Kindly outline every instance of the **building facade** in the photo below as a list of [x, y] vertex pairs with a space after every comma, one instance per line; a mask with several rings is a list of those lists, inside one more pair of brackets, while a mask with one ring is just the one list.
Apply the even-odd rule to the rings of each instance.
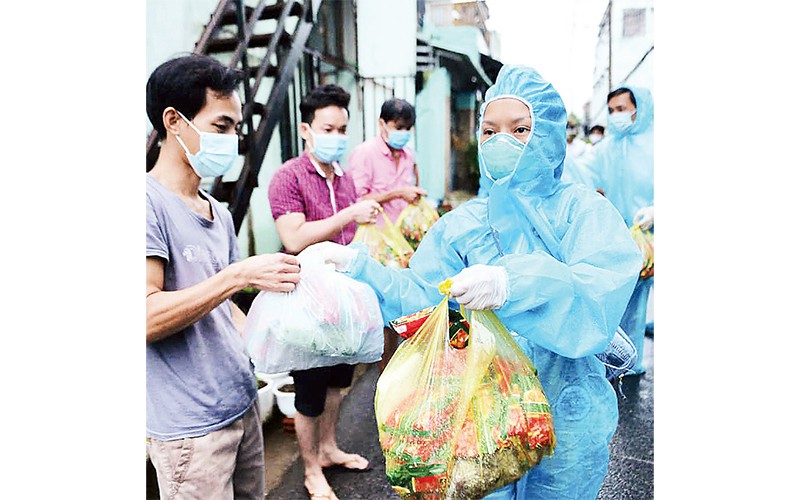
[[[145, 80], [156, 66], [173, 56], [201, 51], [255, 74], [260, 64], [265, 68], [260, 81], [251, 77], [246, 84], [258, 88], [252, 99], [262, 112], [254, 112], [246, 130], [259, 131], [262, 122], [275, 121], [257, 146], [262, 150], [252, 161], [242, 155], [236, 165], [222, 179], [204, 179], [202, 186], [224, 202], [229, 195], [243, 255], [278, 251], [280, 243], [271, 215], [267, 191], [272, 174], [288, 159], [301, 153], [304, 145], [298, 133], [300, 100], [314, 85], [337, 83], [350, 93], [349, 150], [378, 134], [379, 109], [386, 98], [395, 97], [407, 100], [417, 108], [416, 134], [409, 145], [416, 150], [421, 186], [428, 191], [431, 202], [438, 203], [455, 189], [477, 190], [477, 162], [474, 143], [477, 111], [484, 93], [498, 73], [501, 64], [491, 57], [490, 47], [499, 44], [496, 36], [484, 27], [489, 12], [483, 1], [450, 3], [403, 0], [392, 1], [390, 9], [384, 0], [267, 0], [147, 0], [147, 43]], [[245, 55], [237, 64], [235, 39], [239, 34], [234, 14], [238, 8], [244, 25], [251, 18], [252, 36]], [[292, 50], [301, 50], [301, 55], [292, 62], [293, 71], [280, 87], [281, 60], [291, 61]], [[148, 170], [157, 152], [151, 152], [152, 126], [146, 121], [148, 144]], [[298, 38], [304, 28], [310, 29], [299, 48], [282, 39]], [[432, 12], [450, 19], [438, 25], [431, 20]], [[279, 15], [286, 4], [294, 4], [291, 16]], [[211, 53], [213, 47], [221, 47], [229, 41], [229, 50]], [[279, 34], [282, 38], [276, 47], [269, 44]], [[348, 152], [340, 163], [347, 170]], [[256, 21], [253, 11], [265, 13]], [[280, 99], [275, 100], [273, 87], [278, 89]], [[269, 119], [265, 113], [280, 113]], [[236, 198], [243, 185], [245, 194]], [[250, 95], [244, 87], [241, 95]]]
[[611, 90], [622, 85], [628, 85], [645, 87], [653, 91], [654, 37], [654, 13], [653, 0], [610, 0], [599, 26], [598, 39], [595, 52], [595, 60], [593, 93], [583, 122], [590, 126], [598, 123], [605, 125], [607, 121], [606, 97]]

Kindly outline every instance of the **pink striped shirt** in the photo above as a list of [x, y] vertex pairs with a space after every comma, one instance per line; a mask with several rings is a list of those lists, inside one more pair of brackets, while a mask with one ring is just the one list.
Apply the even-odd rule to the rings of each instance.
[[[315, 167], [305, 150], [300, 156], [286, 161], [275, 173], [270, 182], [268, 193], [273, 218], [277, 220], [280, 216], [290, 213], [304, 213], [307, 223], [328, 218], [357, 201], [356, 192], [352, 177], [334, 164], [335, 172], [333, 182], [329, 183], [323, 172]], [[352, 221], [335, 237], [330, 241], [346, 245], [352, 241], [357, 225]]]
[[[382, 138], [378, 136], [362, 143], [353, 150], [349, 158], [349, 171], [352, 175], [357, 194], [360, 198], [367, 194], [389, 192], [399, 187], [416, 186], [416, 179], [414, 171], [415, 158], [410, 148], [406, 147], [400, 153], [398, 164], [396, 166], [389, 147]], [[402, 198], [396, 198], [382, 204], [384, 212], [392, 222], [395, 222], [400, 213], [409, 204]]]

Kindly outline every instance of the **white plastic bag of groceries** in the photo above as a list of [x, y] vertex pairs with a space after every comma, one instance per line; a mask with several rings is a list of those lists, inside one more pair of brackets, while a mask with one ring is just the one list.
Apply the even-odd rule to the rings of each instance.
[[380, 360], [383, 350], [383, 321], [377, 297], [369, 286], [336, 271], [333, 265], [323, 263], [318, 254], [302, 252], [297, 256], [301, 267], [299, 283], [293, 292], [260, 292], [254, 300], [248, 312], [244, 333], [247, 349], [257, 372], [274, 373], [342, 364], [372, 363]]

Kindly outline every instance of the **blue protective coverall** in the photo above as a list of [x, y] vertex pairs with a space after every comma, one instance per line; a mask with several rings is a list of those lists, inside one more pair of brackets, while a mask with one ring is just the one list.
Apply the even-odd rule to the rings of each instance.
[[[636, 118], [631, 127], [619, 135], [613, 132], [586, 154], [568, 163], [567, 167], [574, 175], [575, 182], [582, 182], [593, 188], [602, 188], [606, 196], [619, 211], [628, 227], [632, 227], [634, 217], [638, 210], [654, 204], [654, 162], [653, 158], [654, 122], [653, 99], [649, 89], [625, 86], [634, 94], [636, 105]], [[639, 354], [637, 361], [631, 372], [639, 374], [644, 372], [643, 359], [644, 340], [646, 325], [647, 303], [654, 277], [638, 281], [620, 325], [630, 337]]]
[[566, 113], [562, 100], [553, 87], [531, 68], [504, 66], [486, 95], [487, 103], [495, 96], [516, 95], [531, 108], [534, 121], [529, 139], [513, 173], [495, 182], [486, 177], [484, 162], [479, 161], [484, 184], [488, 189], [488, 196], [471, 200], [444, 215], [428, 232], [406, 269], [396, 270], [382, 266], [361, 248], [350, 266], [349, 275], [374, 287], [386, 322], [435, 304], [442, 300], [436, 285], [473, 264], [504, 266], [510, 279], [506, 303], [495, 312], [536, 367], [552, 409], [557, 444], [553, 456], [547, 457], [521, 479], [490, 494], [487, 498], [522, 499], [595, 499], [607, 472], [609, 456], [608, 446], [616, 428], [618, 417], [616, 394], [604, 376], [604, 367], [594, 355], [602, 351], [612, 338], [636, 282], [642, 258], [618, 212], [604, 197], [582, 185], [559, 182], [566, 149]]

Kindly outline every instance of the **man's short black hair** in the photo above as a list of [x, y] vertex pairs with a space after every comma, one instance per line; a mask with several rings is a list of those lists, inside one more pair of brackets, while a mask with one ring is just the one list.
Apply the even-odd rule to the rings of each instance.
[[350, 101], [350, 94], [341, 87], [334, 84], [327, 84], [316, 87], [303, 98], [300, 104], [301, 120], [305, 123], [311, 124], [317, 109], [321, 109], [332, 105], [347, 109]]
[[380, 117], [386, 122], [391, 121], [395, 121], [398, 127], [409, 129], [415, 124], [415, 109], [410, 103], [402, 99], [393, 98], [384, 102], [381, 108]]
[[148, 118], [161, 139], [167, 137], [162, 117], [165, 108], [171, 106], [178, 110], [191, 121], [205, 105], [207, 88], [221, 95], [232, 95], [244, 77], [240, 70], [228, 68], [215, 58], [203, 55], [192, 54], [171, 59], [158, 66], [149, 77], [146, 88], [146, 104]]
[[599, 134], [604, 134], [604, 132], [605, 128], [601, 125], [593, 125], [589, 130], [590, 135], [592, 132], [597, 131], [601, 133]]
[[636, 101], [635, 97], [633, 93], [629, 88], [621, 87], [609, 93], [607, 97], [607, 103], [614, 97], [621, 95], [625, 93], [629, 94], [629, 98], [632, 104], [636, 107]]

